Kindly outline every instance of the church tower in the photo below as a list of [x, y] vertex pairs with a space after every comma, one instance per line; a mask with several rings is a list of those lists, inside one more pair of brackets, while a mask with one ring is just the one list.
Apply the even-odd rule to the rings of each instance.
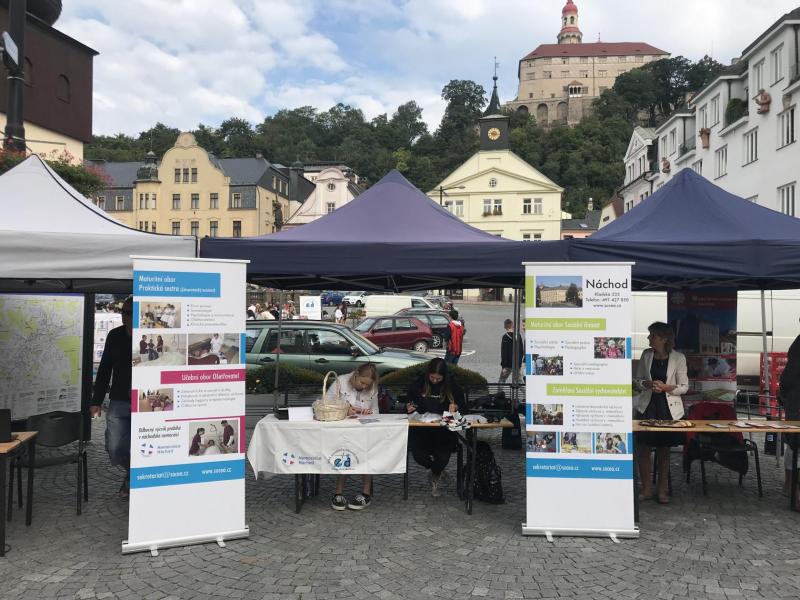
[[480, 133], [480, 150], [509, 150], [509, 142], [508, 137], [510, 118], [502, 114], [497, 88], [497, 75], [495, 70], [495, 74], [493, 78], [494, 84], [490, 102], [482, 117], [479, 119]]
[[558, 44], [580, 44], [582, 41], [582, 33], [579, 28], [578, 15], [578, 9], [572, 0], [568, 0], [562, 10], [562, 27], [557, 37]]

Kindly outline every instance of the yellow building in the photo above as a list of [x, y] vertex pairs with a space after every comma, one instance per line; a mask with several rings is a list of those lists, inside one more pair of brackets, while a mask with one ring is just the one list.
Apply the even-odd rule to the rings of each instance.
[[517, 97], [506, 105], [511, 108], [528, 112], [542, 125], [561, 123], [574, 125], [591, 112], [592, 103], [604, 90], [612, 88], [617, 76], [652, 61], [669, 57], [668, 53], [645, 43], [637, 42], [608, 43], [604, 42], [583, 43], [579, 22], [578, 8], [572, 0], [568, 0], [562, 10], [561, 25], [556, 44], [542, 44], [520, 60], [518, 70], [519, 83]]
[[155, 154], [149, 152], [144, 162], [93, 162], [104, 170], [110, 181], [109, 186], [94, 198], [95, 203], [126, 225], [146, 231], [184, 235], [234, 237], [256, 236], [281, 230], [284, 222], [314, 190], [314, 185], [303, 177], [298, 170], [272, 164], [262, 157], [220, 159], [200, 147], [191, 133], [180, 133], [173, 147], [167, 150], [159, 163]]
[[501, 115], [495, 76], [495, 85], [489, 107], [480, 121], [480, 150], [448, 176], [436, 187], [427, 194], [470, 225], [493, 234], [518, 241], [559, 240], [560, 236], [562, 188], [511, 151], [508, 142], [508, 117]]

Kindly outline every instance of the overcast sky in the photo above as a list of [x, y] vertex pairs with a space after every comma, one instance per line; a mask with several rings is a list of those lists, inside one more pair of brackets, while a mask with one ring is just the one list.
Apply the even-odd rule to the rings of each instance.
[[[498, 72], [501, 102], [516, 96], [518, 60], [541, 43], [555, 43], [564, 0], [102, 0], [65, 0], [63, 12], [55, 27], [101, 52], [94, 60], [94, 133], [138, 133], [159, 121], [185, 130], [202, 123], [213, 126], [233, 115], [256, 123], [280, 109], [309, 105], [325, 110], [339, 101], [361, 108], [369, 119], [412, 99], [424, 108], [423, 116], [433, 130], [442, 115], [441, 87], [452, 79], [473, 79], [490, 91], [494, 55], [500, 64]], [[726, 64], [783, 14], [800, 5], [800, 0], [576, 0], [585, 41], [640, 41], [695, 60], [707, 54]]]

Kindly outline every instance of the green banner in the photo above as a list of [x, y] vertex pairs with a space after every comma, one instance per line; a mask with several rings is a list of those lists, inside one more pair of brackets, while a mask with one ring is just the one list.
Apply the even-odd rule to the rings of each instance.
[[571, 384], [547, 383], [547, 396], [576, 396], [599, 397], [615, 397], [626, 396], [630, 397], [632, 394], [632, 384]]
[[535, 276], [525, 276], [525, 308], [535, 308]]
[[527, 330], [551, 330], [574, 331], [606, 331], [606, 318], [526, 318], [525, 325]]

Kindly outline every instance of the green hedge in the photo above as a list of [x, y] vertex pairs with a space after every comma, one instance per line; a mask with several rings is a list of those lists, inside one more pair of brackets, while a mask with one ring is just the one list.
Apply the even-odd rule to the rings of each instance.
[[725, 110], [725, 126], [729, 125], [737, 121], [748, 113], [748, 106], [746, 101], [738, 98], [731, 98], [728, 103]]
[[[283, 390], [296, 385], [317, 385], [321, 388], [323, 380], [323, 375], [315, 371], [282, 364], [280, 367], [278, 389]], [[262, 394], [274, 392], [275, 370], [275, 365], [269, 365], [256, 369], [248, 369], [246, 375], [246, 393], [251, 394]]]
[[[409, 385], [423, 375], [427, 367], [428, 363], [422, 363], [417, 365], [394, 371], [381, 378], [380, 384], [395, 388], [404, 387]], [[452, 381], [458, 386], [463, 389], [487, 385], [487, 381], [483, 376], [476, 372], [456, 366], [448, 365], [449, 373]]]

